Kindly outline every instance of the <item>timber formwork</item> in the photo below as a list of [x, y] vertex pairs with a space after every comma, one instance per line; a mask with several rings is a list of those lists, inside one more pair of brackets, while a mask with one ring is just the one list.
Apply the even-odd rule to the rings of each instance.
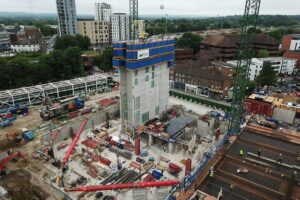
[[[215, 174], [212, 178], [208, 176], [208, 171], [203, 171], [201, 175], [204, 177], [201, 182], [197, 182], [197, 189], [213, 196], [217, 196], [222, 188], [223, 199], [238, 200], [242, 199], [253, 200], [295, 199], [300, 199], [300, 162], [299, 158], [300, 144], [300, 137], [291, 136], [278, 132], [273, 132], [263, 128], [248, 126], [239, 136], [222, 156], [219, 156], [218, 160], [214, 165]], [[237, 169], [247, 169], [248, 173], [238, 173]], [[282, 154], [283, 163], [277, 162], [280, 154]], [[261, 148], [261, 155], [259, 158], [257, 152]], [[239, 155], [241, 149], [244, 151], [243, 156]]]
[[57, 100], [72, 96], [85, 97], [92, 93], [98, 92], [102, 93], [103, 92], [109, 91], [112, 85], [112, 78], [108, 76], [100, 75], [94, 75], [90, 76], [68, 80], [56, 82], [52, 82], [44, 84], [10, 90], [0, 91], [0, 109], [11, 107], [18, 105], [27, 106], [40, 104], [45, 101], [48, 96], [52, 100]]

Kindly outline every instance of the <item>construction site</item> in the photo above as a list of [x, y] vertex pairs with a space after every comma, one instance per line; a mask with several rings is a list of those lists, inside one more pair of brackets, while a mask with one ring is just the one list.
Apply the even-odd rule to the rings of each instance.
[[[273, 114], [265, 115], [270, 110], [256, 109], [253, 95], [246, 100], [247, 109], [244, 104], [246, 86], [244, 81], [247, 77], [245, 72], [250, 61], [253, 36], [256, 28], [247, 30], [250, 26], [255, 27], [261, 0], [246, 0], [246, 4], [241, 39], [240, 52], [234, 84], [232, 104], [229, 112], [188, 99], [169, 95], [169, 69], [173, 67], [175, 56], [175, 39], [166, 38], [148, 40], [144, 33], [139, 35], [135, 23], [138, 18], [138, 0], [130, 0], [131, 40], [113, 43], [113, 56], [112, 64], [119, 72], [118, 82], [106, 74], [98, 75], [0, 92], [1, 119], [0, 124], [0, 199], [21, 200], [83, 199], [90, 200], [98, 199], [109, 200], [121, 199], [216, 200], [222, 199], [229, 200], [241, 199], [258, 200], [289, 199], [295, 200], [300, 199], [300, 133], [291, 128], [298, 119], [297, 108], [291, 113], [292, 124], [287, 120], [288, 127], [276, 122], [283, 117], [276, 113], [277, 120], [271, 120]], [[247, 61], [247, 65], [242, 65], [243, 61]], [[276, 112], [276, 108], [268, 106]]]

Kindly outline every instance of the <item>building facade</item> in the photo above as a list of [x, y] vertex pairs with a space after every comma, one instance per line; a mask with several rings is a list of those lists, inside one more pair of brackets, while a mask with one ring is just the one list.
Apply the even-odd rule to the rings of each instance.
[[111, 19], [111, 38], [112, 42], [126, 41], [129, 40], [129, 15], [125, 13], [113, 13]]
[[11, 42], [9, 33], [6, 30], [5, 32], [4, 26], [3, 28], [0, 24], [0, 52], [6, 51], [10, 49]]
[[83, 36], [86, 36], [90, 38], [90, 41], [93, 46], [101, 46], [105, 45], [109, 43], [109, 23], [108, 21], [94, 20], [78, 20], [77, 24], [78, 28], [78, 33]]
[[76, 9], [75, 0], [56, 0], [57, 9], [58, 15], [58, 20], [59, 34], [60, 36], [65, 35], [74, 35], [78, 33], [77, 26], [77, 18]]
[[297, 67], [300, 71], [300, 34], [292, 34], [290, 35], [285, 35], [282, 40], [281, 50], [283, 51], [283, 55], [284, 57], [297, 59]]
[[[248, 73], [248, 77], [250, 81], [254, 81], [260, 73], [261, 69], [262, 71], [263, 66], [266, 62], [270, 62], [273, 68], [277, 75], [281, 74], [290, 75], [294, 74], [295, 72], [297, 60], [295, 59], [280, 57], [269, 57], [267, 58], [253, 58], [251, 61], [251, 62]], [[237, 61], [228, 61], [226, 62], [234, 65], [236, 65]]]
[[104, 3], [95, 3], [94, 8], [95, 6], [95, 20], [106, 21], [110, 21], [112, 13], [112, 8], [110, 4]]
[[40, 50], [40, 44], [36, 44], [26, 43], [28, 44], [23, 43], [19, 43], [17, 44], [13, 44], [11, 45], [11, 49], [15, 52], [35, 52]]
[[233, 77], [235, 72], [234, 65], [226, 63], [220, 62], [213, 62], [206, 66], [199, 66], [198, 62], [194, 60], [182, 60], [180, 61], [176, 61], [173, 69], [171, 69], [170, 76], [170, 87], [174, 89], [180, 90], [198, 95], [215, 99], [221, 99], [227, 96], [229, 91], [232, 86], [233, 82]]
[[120, 74], [121, 119], [123, 125], [127, 125], [127, 128], [131, 130], [153, 118], [159, 118], [163, 112], [167, 110], [168, 106], [169, 88], [169, 68], [172, 67], [174, 59], [174, 50], [175, 40], [161, 40], [163, 41], [149, 42], [140, 44], [130, 43], [113, 43], [114, 53], [113, 66], [119, 68]]
[[[226, 61], [235, 59], [238, 49], [240, 41], [240, 36], [235, 34], [229, 34], [227, 35], [217, 35], [211, 36], [207, 38], [200, 43], [200, 51], [198, 57], [209, 55], [214, 60]], [[279, 48], [279, 44], [275, 39], [270, 36], [263, 34], [256, 34], [254, 38], [253, 47], [253, 49], [257, 54], [259, 50], [266, 50], [268, 51], [270, 56], [279, 56], [280, 53]]]

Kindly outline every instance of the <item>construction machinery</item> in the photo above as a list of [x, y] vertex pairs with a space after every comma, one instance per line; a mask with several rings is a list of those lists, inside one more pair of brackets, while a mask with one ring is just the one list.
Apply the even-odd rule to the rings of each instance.
[[236, 68], [236, 74], [234, 78], [234, 82], [233, 95], [231, 105], [231, 118], [229, 124], [229, 129], [230, 133], [234, 133], [236, 134], [240, 132], [240, 127], [243, 120], [243, 103], [245, 96], [246, 89], [247, 85], [246, 85], [248, 77], [248, 72], [252, 57], [253, 57], [253, 43], [255, 35], [257, 22], [261, 0], [246, 0], [246, 4], [242, 24], [242, 28], [241, 35], [238, 52], [238, 60]]
[[84, 100], [80, 99], [77, 97], [73, 97], [62, 100], [60, 100], [60, 103], [52, 104], [52, 103], [46, 106], [46, 109], [42, 110], [40, 113], [41, 118], [44, 120], [49, 120], [64, 114], [75, 111], [84, 107]]
[[71, 145], [65, 155], [61, 162], [61, 166], [60, 167], [61, 171], [61, 175], [58, 175], [56, 181], [58, 184], [61, 180], [62, 182], [62, 186], [64, 185], [63, 182], [63, 176], [67, 169], [67, 164], [72, 153], [80, 137], [80, 136], [84, 129], [88, 121], [88, 118], [85, 118], [82, 122], [77, 133], [74, 138], [71, 144]]
[[102, 185], [88, 186], [76, 188], [65, 189], [66, 192], [73, 192], [80, 191], [89, 192], [100, 191], [109, 190], [128, 189], [140, 188], [155, 187], [165, 187], [172, 186], [176, 185], [180, 183], [178, 180], [168, 180], [166, 181], [147, 182], [140, 182], [128, 183], [120, 184]]
[[11, 154], [7, 157], [1, 160], [0, 163], [0, 174], [6, 171], [6, 168], [5, 167], [9, 161], [13, 160], [17, 158], [24, 159], [24, 155], [19, 151], [16, 152]]

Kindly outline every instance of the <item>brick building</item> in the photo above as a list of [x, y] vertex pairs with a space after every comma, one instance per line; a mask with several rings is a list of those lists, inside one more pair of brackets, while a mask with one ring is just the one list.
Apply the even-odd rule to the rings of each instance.
[[176, 62], [178, 60], [188, 60], [193, 59], [193, 50], [192, 48], [188, 48], [178, 49], [178, 47], [175, 51], [175, 58]]
[[227, 63], [219, 62], [213, 62], [207, 65], [203, 65], [197, 60], [182, 60], [175, 62], [174, 68], [171, 69], [170, 74], [170, 87], [175, 89], [182, 90], [193, 93], [197, 95], [204, 96], [216, 99], [221, 99], [228, 95], [228, 92], [233, 83], [232, 77], [234, 73], [234, 69], [233, 65]]
[[[199, 52], [197, 57], [201, 57], [208, 54], [212, 56], [213, 56], [212, 60], [218, 60], [225, 61], [235, 59], [235, 56], [237, 52], [240, 41], [240, 35], [228, 34], [230, 35], [216, 35], [208, 37], [200, 43], [200, 52]], [[253, 47], [256, 54], [259, 50], [266, 50], [268, 51], [270, 56], [278, 56], [280, 53], [279, 48], [279, 44], [273, 37], [263, 34], [256, 34], [254, 40]]]
[[297, 59], [297, 63], [296, 67], [300, 70], [300, 34], [293, 34], [289, 35], [285, 35], [282, 40], [281, 50], [283, 51], [283, 55], [284, 57]]

